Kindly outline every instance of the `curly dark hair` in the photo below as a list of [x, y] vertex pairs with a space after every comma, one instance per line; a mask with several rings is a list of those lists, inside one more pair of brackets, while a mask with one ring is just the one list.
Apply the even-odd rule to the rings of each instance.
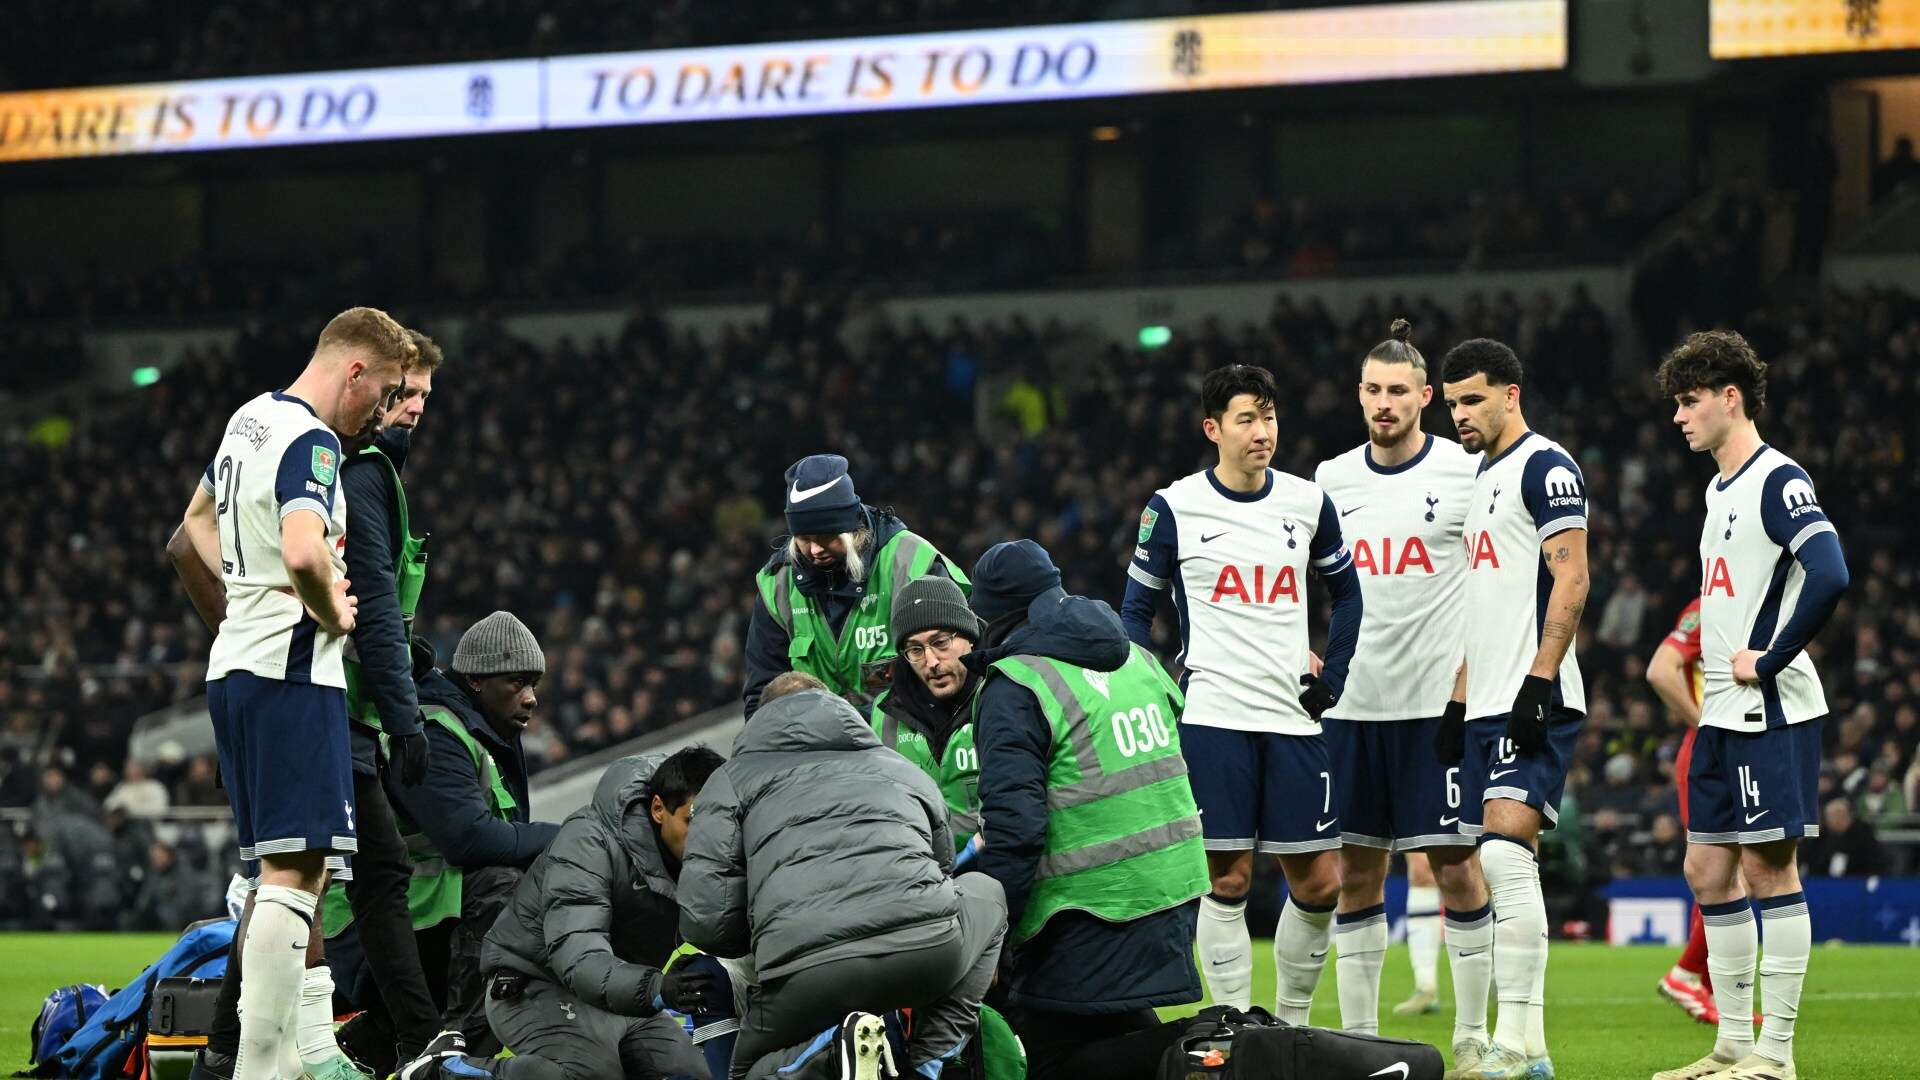
[[1728, 386], [1738, 388], [1747, 419], [1756, 419], [1764, 410], [1766, 399], [1766, 365], [1742, 335], [1732, 331], [1713, 330], [1693, 333], [1667, 354], [1659, 367], [1656, 378], [1660, 393], [1671, 398], [1691, 391], [1704, 390], [1716, 392]]
[[1477, 374], [1484, 374], [1488, 383], [1494, 386], [1522, 384], [1524, 376], [1522, 364], [1511, 348], [1502, 342], [1485, 338], [1475, 338], [1461, 342], [1448, 351], [1443, 360], [1443, 382], [1448, 383], [1460, 382]]

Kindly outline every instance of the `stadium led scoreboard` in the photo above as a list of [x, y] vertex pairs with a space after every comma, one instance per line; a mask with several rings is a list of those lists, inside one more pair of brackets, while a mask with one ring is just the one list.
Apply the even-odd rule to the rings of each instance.
[[1568, 62], [1567, 0], [1444, 0], [1266, 12], [682, 49], [0, 93], [0, 162], [212, 150], [626, 125], [771, 118], [1563, 69]]
[[1710, 0], [1709, 52], [1714, 59], [1731, 60], [1920, 48], [1920, 0]]

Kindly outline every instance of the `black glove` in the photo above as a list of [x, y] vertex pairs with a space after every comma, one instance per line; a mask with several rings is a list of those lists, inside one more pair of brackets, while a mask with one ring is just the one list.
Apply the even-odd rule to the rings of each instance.
[[1300, 676], [1299, 680], [1303, 688], [1299, 696], [1300, 703], [1313, 719], [1318, 721], [1324, 713], [1337, 703], [1338, 696], [1327, 682], [1318, 675], [1309, 674]]
[[1535, 753], [1545, 748], [1553, 687], [1553, 680], [1528, 674], [1515, 698], [1506, 729], [1506, 736], [1522, 753]]
[[419, 635], [413, 635], [410, 640], [411, 671], [413, 680], [417, 683], [423, 680], [432, 670], [437, 662], [437, 652], [429, 640]]
[[427, 775], [430, 758], [430, 745], [424, 729], [417, 729], [405, 735], [389, 736], [388, 743], [389, 765], [405, 787], [415, 787], [424, 781]]
[[1466, 747], [1466, 733], [1465, 706], [1463, 702], [1449, 701], [1434, 735], [1433, 746], [1435, 755], [1441, 764], [1451, 766], [1460, 764], [1464, 758]]
[[656, 1008], [665, 1007], [684, 1014], [717, 1011], [719, 983], [713, 972], [689, 965], [690, 957], [682, 956], [663, 973], [659, 981], [655, 1002]]

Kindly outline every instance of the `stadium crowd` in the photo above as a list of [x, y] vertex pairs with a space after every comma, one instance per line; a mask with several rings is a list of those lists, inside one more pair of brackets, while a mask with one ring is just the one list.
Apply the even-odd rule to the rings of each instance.
[[[862, 492], [966, 563], [995, 540], [1031, 535], [1055, 554], [1069, 590], [1118, 602], [1140, 507], [1153, 488], [1208, 458], [1194, 413], [1198, 375], [1229, 360], [1265, 365], [1300, 396], [1283, 402], [1278, 466], [1302, 473], [1358, 441], [1363, 431], [1349, 391], [1355, 365], [1394, 315], [1408, 315], [1430, 357], [1464, 336], [1491, 335], [1512, 342], [1529, 365], [1528, 418], [1577, 454], [1589, 480], [1595, 580], [1580, 644], [1592, 710], [1569, 785], [1576, 810], [1549, 865], [1566, 897], [1616, 874], [1676, 873], [1684, 842], [1673, 813], [1672, 762], [1680, 734], [1643, 681], [1645, 661], [1695, 588], [1701, 492], [1711, 467], [1688, 454], [1644, 375], [1612, 371], [1614, 326], [1588, 298], [1478, 296], [1453, 312], [1420, 298], [1374, 297], [1347, 319], [1282, 294], [1261, 326], [1204, 322], [1155, 351], [1017, 317], [1001, 323], [893, 321], [857, 293], [800, 290], [788, 284], [760, 324], [676, 335], [653, 310], [638, 306], [619, 337], [535, 348], [483, 313], [453, 341], [408, 469], [415, 518], [433, 533], [422, 627], [445, 658], [470, 621], [500, 607], [523, 614], [549, 652], [541, 706], [525, 743], [538, 768], [738, 700], [751, 579], [781, 529], [781, 469], [824, 446], [847, 454]], [[167, 923], [185, 878], [222, 879], [226, 854], [157, 842], [143, 819], [170, 806], [225, 806], [209, 756], [127, 760], [135, 718], [201, 694], [208, 635], [183, 601], [162, 550], [228, 409], [258, 388], [283, 383], [306, 348], [292, 329], [252, 325], [232, 349], [189, 356], [155, 386], [104, 402], [82, 422], [10, 432], [0, 463], [0, 589], [13, 599], [0, 622], [0, 807], [27, 809], [0, 844], [0, 921]], [[1916, 488], [1906, 416], [1920, 408], [1920, 298], [1897, 294], [1834, 295], [1761, 307], [1737, 322], [1773, 366], [1764, 432], [1820, 479], [1823, 501], [1845, 540], [1858, 583], [1814, 649], [1834, 707], [1823, 786], [1833, 797], [1828, 836], [1804, 849], [1811, 873], [1857, 873], [1892, 865], [1872, 826], [1904, 815], [1920, 797], [1920, 590], [1901, 552]], [[86, 874], [92, 860], [109, 860], [126, 874]], [[1427, 430], [1451, 430], [1436, 403]]]

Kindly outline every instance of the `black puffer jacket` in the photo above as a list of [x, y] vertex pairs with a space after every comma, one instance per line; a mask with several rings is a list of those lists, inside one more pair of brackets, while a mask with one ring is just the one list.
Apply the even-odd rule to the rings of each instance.
[[482, 953], [482, 972], [516, 971], [563, 985], [583, 1001], [623, 1016], [653, 1015], [662, 967], [678, 945], [675, 868], [670, 855], [661, 850], [650, 814], [650, 778], [663, 759], [662, 755], [623, 758], [606, 769], [589, 804], [568, 818], [547, 850], [534, 862], [486, 938]]
[[788, 695], [764, 707], [736, 740], [733, 757], [708, 781], [695, 804], [679, 891], [681, 931], [692, 944], [724, 958], [752, 954], [761, 978], [774, 978], [833, 959], [887, 952], [898, 944], [874, 939], [896, 932], [943, 929], [958, 917], [958, 900], [950, 875], [954, 852], [945, 803], [932, 779], [885, 746], [853, 707], [827, 691], [809, 690]]

